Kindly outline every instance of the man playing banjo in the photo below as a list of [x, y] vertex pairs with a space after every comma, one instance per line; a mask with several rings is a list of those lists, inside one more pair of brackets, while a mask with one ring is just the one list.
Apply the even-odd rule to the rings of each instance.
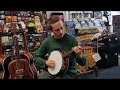
[[[39, 75], [39, 79], [73, 79], [77, 73], [77, 63], [81, 65], [81, 66], [85, 65], [86, 61], [85, 57], [81, 54], [82, 50], [82, 47], [78, 45], [78, 43], [75, 37], [66, 33], [65, 34], [63, 23], [61, 19], [57, 16], [53, 16], [55, 17], [51, 17], [49, 21], [50, 29], [53, 34], [53, 36], [50, 36], [44, 40], [40, 47], [39, 47], [37, 52], [35, 56], [35, 64], [37, 68], [37, 69], [41, 70], [42, 68], [42, 70]], [[61, 53], [59, 53], [59, 50], [64, 50], [62, 51], [69, 52], [67, 51], [72, 50], [74, 51], [67, 56], [69, 59], [69, 64], [67, 70], [63, 75], [61, 74], [62, 75], [57, 75], [57, 73], [55, 73], [59, 71], [61, 66], [62, 66], [63, 61], [59, 61], [65, 58], [64, 56], [64, 58], [62, 57], [66, 54], [61, 55]], [[50, 56], [49, 58], [45, 59], [46, 54], [49, 54]], [[50, 72], [51, 70], [51, 74]], [[53, 72], [53, 76], [52, 74]]]

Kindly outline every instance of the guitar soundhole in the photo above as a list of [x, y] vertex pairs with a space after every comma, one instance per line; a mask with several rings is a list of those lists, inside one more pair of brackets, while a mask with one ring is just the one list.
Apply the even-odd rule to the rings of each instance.
[[20, 70], [16, 70], [16, 73], [19, 75], [23, 74], [23, 69], [18, 69]]

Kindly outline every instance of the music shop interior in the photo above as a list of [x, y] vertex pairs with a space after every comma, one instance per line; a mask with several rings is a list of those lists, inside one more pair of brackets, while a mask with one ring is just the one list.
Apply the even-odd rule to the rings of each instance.
[[[48, 37], [53, 35], [51, 31], [49, 30], [48, 25], [48, 19], [53, 15], [59, 16], [62, 20], [64, 24], [64, 31], [69, 34], [75, 36], [76, 39], [81, 43], [82, 47], [82, 51], [86, 59], [86, 63], [83, 67], [77, 63], [77, 72], [76, 79], [120, 79], [120, 48], [119, 50], [120, 38], [119, 36], [120, 32], [120, 11], [0, 11], [0, 79], [9, 79], [11, 73], [11, 75], [17, 72], [17, 68], [19, 69], [19, 65], [14, 65], [18, 63], [14, 62], [21, 60], [21, 62], [26, 61], [23, 63], [28, 63], [27, 68], [32, 63], [35, 69], [36, 67], [36, 72], [30, 72], [31, 74], [36, 73], [36, 77], [35, 74], [33, 75], [36, 80], [40, 72], [34, 64], [34, 62], [35, 55], [38, 49], [44, 40]], [[14, 67], [12, 67], [10, 72], [9, 65], [12, 64]], [[29, 57], [28, 56], [32, 57], [33, 61], [29, 61]], [[21, 23], [25, 23], [20, 26], [20, 25], [17, 24], [21, 22]], [[15, 66], [16, 70], [15, 72], [14, 70]]]

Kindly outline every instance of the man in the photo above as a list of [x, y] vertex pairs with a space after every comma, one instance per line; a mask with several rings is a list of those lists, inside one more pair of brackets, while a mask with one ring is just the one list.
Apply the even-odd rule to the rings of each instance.
[[[43, 69], [43, 71], [41, 71], [39, 75], [39, 79], [70, 79], [74, 78], [77, 73], [77, 61], [81, 66], [85, 65], [86, 61], [86, 60], [82, 54], [81, 55], [82, 50], [81, 52], [81, 46], [78, 46], [78, 43], [74, 36], [68, 35], [70, 34], [65, 33], [63, 24], [61, 20], [58, 16], [53, 16], [55, 17], [50, 18], [49, 25], [50, 25], [50, 29], [53, 34], [53, 36], [51, 36], [45, 39], [41, 45], [38, 49], [38, 50], [35, 56], [35, 63], [37, 68], [39, 69]], [[51, 75], [48, 71], [47, 69], [48, 67], [54, 69], [55, 67], [55, 62], [52, 60], [48, 60], [50, 59], [45, 60], [45, 56], [46, 54], [50, 54], [53, 51], [57, 49], [58, 50], [64, 50], [66, 52], [72, 49], [74, 52], [69, 55], [69, 66], [67, 72], [63, 75]]]

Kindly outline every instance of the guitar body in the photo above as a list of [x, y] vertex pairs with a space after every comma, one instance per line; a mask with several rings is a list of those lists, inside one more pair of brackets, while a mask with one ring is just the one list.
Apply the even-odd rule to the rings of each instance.
[[9, 56], [5, 58], [2, 65], [3, 69], [3, 72], [2, 79], [9, 79], [9, 75], [10, 75], [8, 70], [8, 66], [12, 59], [11, 56]]
[[3, 61], [5, 60], [5, 56], [1, 54], [0, 55], [0, 71], [2, 71], [3, 70], [2, 65]]
[[33, 79], [33, 78], [30, 72], [29, 71], [29, 65], [28, 61], [24, 59], [21, 59], [19, 60], [20, 62], [19, 61], [20, 65], [21, 68], [17, 69], [17, 64], [16, 66], [17, 62], [16, 60], [12, 60], [9, 64], [8, 66], [8, 70], [10, 74], [9, 79]]
[[35, 79], [37, 79], [37, 70], [34, 63], [33, 56], [28, 52], [24, 52], [25, 53], [20, 55], [20, 57], [23, 59], [25, 59], [29, 62], [30, 66], [30, 71], [34, 78]]
[[4, 55], [0, 54], [0, 79], [2, 79], [3, 73], [3, 65], [2, 65], [4, 61], [6, 58]]
[[20, 58], [26, 59], [29, 63], [30, 65], [30, 71], [32, 74], [35, 80], [36, 78], [37, 80], [37, 70], [34, 64], [33, 56], [29, 53], [27, 42], [25, 33], [24, 28], [25, 28], [25, 24], [22, 22], [21, 22], [17, 25], [21, 28], [20, 29], [22, 32], [24, 45], [24, 53], [20, 55]]

